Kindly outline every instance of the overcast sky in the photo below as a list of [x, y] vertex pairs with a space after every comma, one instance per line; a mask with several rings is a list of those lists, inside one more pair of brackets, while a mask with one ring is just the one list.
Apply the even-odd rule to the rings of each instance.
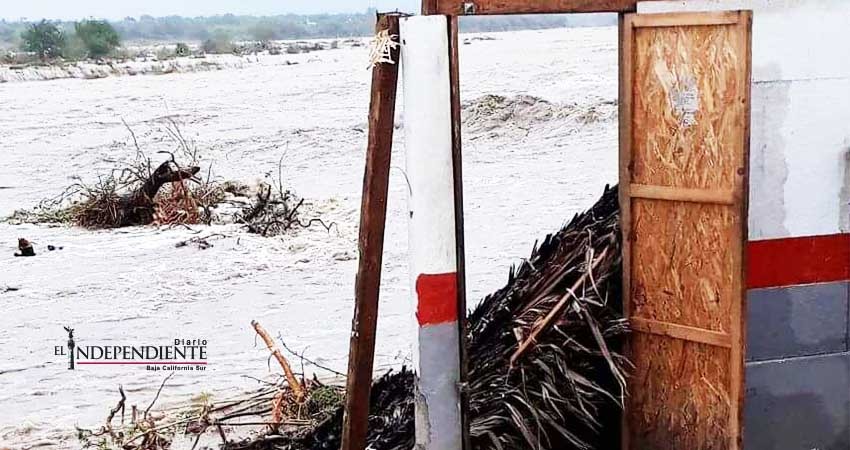
[[23, 18], [31, 19], [78, 19], [91, 16], [99, 18], [118, 19], [128, 16], [138, 17], [145, 14], [155, 16], [177, 15], [188, 16], [205, 16], [229, 13], [251, 15], [272, 15], [290, 13], [316, 13], [359, 12], [371, 7], [386, 10], [399, 9], [408, 12], [416, 12], [419, 8], [420, 0], [0, 0], [0, 17], [12, 20]]

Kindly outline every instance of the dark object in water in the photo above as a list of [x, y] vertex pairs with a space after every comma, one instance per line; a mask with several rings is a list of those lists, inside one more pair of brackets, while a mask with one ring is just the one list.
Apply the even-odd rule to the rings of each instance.
[[19, 257], [28, 257], [36, 255], [34, 251], [33, 245], [25, 238], [19, 238], [18, 243], [19, 252], [14, 254], [14, 256]]
[[129, 195], [122, 198], [121, 202], [122, 214], [118, 222], [118, 227], [151, 224], [154, 220], [155, 204], [154, 199], [161, 188], [167, 183], [172, 183], [192, 178], [200, 171], [200, 167], [179, 168], [173, 169], [171, 161], [165, 161], [145, 181], [141, 187]]
[[[606, 187], [601, 199], [588, 211], [575, 217], [557, 233], [547, 236], [527, 261], [510, 271], [508, 285], [484, 299], [469, 316], [469, 356], [470, 436], [472, 448], [477, 450], [560, 449], [618, 449], [627, 362], [618, 352], [628, 326], [621, 313], [621, 267], [619, 217], [617, 189]], [[407, 370], [382, 376], [372, 387], [368, 437], [369, 447], [376, 450], [410, 450], [414, 443], [413, 375]], [[269, 448], [311, 450], [339, 448], [343, 415], [341, 408], [331, 418], [310, 431]], [[539, 331], [536, 342], [510, 365], [511, 358], [537, 325]], [[565, 298], [570, 301], [550, 327], [541, 327], [544, 318]], [[579, 280], [596, 259], [596, 268], [583, 284]]]
[[154, 222], [157, 205], [155, 199], [160, 189], [168, 183], [173, 183], [193, 178], [201, 169], [195, 166], [180, 169], [173, 161], [166, 161], [161, 164], [146, 178], [138, 188], [127, 194], [119, 195], [112, 185], [89, 190], [85, 200], [74, 206], [73, 221], [78, 225], [88, 228], [115, 228], [131, 226], [147, 225]]
[[53, 245], [48, 245], [47, 248], [50, 251], [61, 250], [65, 247], [57, 247]]

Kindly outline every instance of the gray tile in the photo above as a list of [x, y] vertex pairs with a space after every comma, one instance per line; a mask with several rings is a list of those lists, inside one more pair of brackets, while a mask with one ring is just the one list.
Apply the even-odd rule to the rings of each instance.
[[847, 450], [850, 446], [850, 354], [836, 354], [747, 364], [744, 433], [744, 450]]
[[755, 361], [847, 351], [848, 286], [846, 282], [838, 282], [768, 289], [756, 289], [748, 291], [747, 318], [747, 361]]

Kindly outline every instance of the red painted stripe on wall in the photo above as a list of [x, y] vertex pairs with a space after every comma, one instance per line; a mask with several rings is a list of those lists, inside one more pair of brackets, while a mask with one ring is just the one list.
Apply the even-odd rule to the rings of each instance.
[[418, 300], [416, 316], [420, 326], [438, 324], [456, 321], [458, 316], [457, 307], [457, 282], [456, 273], [446, 273], [444, 274], [420, 274], [416, 281], [416, 289]]
[[786, 286], [850, 280], [850, 234], [836, 234], [832, 235], [784, 238], [749, 242], [747, 249], [748, 266], [747, 285], [749, 289]]

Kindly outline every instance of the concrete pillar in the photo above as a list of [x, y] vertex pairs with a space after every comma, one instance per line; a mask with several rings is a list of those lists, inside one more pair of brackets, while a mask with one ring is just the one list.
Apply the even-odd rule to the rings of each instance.
[[401, 27], [406, 169], [409, 186], [409, 244], [411, 283], [416, 305], [417, 343], [414, 353], [414, 370], [416, 374], [415, 412], [416, 448], [426, 450], [461, 450], [462, 430], [458, 384], [460, 369], [457, 299], [456, 248], [452, 150], [449, 63], [447, 20], [445, 16], [418, 16], [401, 19]]

